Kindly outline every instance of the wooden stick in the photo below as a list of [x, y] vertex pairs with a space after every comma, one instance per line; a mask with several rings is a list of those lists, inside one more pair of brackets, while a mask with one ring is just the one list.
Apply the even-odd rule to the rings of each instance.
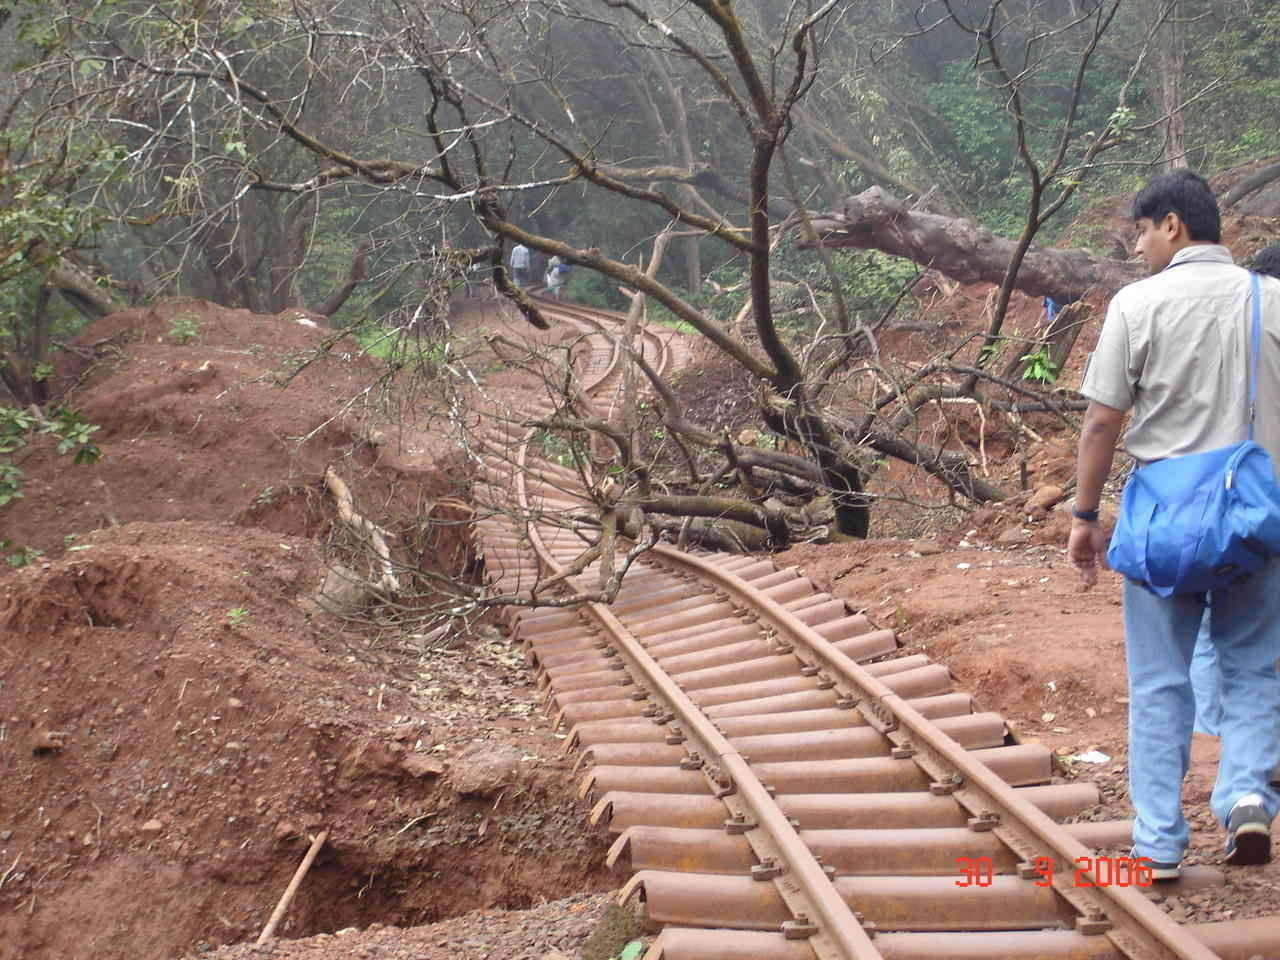
[[329, 832], [327, 828], [314, 838], [311, 845], [276, 906], [269, 920], [257, 940], [255, 945], [262, 945], [274, 935], [275, 930], [296, 893], [302, 881], [315, 859], [321, 847], [327, 838]]

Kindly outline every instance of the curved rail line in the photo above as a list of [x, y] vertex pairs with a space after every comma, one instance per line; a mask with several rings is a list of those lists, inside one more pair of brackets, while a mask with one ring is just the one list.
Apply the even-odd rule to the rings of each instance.
[[[665, 925], [645, 960], [1046, 958], [1280, 958], [1280, 923], [1275, 918], [1179, 926], [1140, 890], [1076, 865], [1096, 850], [1128, 844], [1130, 821], [1059, 823], [1099, 801], [1092, 785], [1052, 784], [1052, 758], [1046, 747], [1017, 743], [998, 714], [975, 712], [969, 695], [952, 690], [950, 671], [922, 655], [902, 655], [895, 638], [791, 570], [752, 557], [696, 555], [658, 544], [632, 567], [612, 605], [590, 603], [571, 610], [515, 608], [511, 620], [579, 757], [591, 819], [617, 834], [608, 862], [633, 871], [620, 896], [642, 900], [650, 920]], [[571, 518], [586, 503], [581, 472], [532, 459], [527, 430], [495, 427], [478, 489], [518, 507], [511, 515], [494, 514], [476, 524], [496, 590], [525, 592], [562, 572], [588, 543]], [[593, 398], [615, 392], [621, 368], [618, 316], [547, 302], [545, 307], [588, 332], [593, 347], [579, 369]], [[1162, 892], [1178, 893], [1222, 880], [1216, 869], [1192, 868]], [[672, 362], [671, 344], [645, 330], [643, 350], [659, 370]], [[991, 865], [990, 878], [960, 877], [963, 860]], [[517, 445], [515, 485], [510, 460], [497, 453]], [[590, 570], [568, 584], [588, 586]]]

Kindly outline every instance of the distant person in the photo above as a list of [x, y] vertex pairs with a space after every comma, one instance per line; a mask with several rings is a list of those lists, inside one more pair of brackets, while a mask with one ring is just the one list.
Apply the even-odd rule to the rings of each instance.
[[567, 282], [570, 268], [559, 256], [552, 256], [548, 262], [545, 277], [545, 281], [548, 295], [557, 299], [561, 299], [563, 294], [563, 288]]
[[510, 262], [514, 281], [517, 286], [525, 287], [531, 285], [532, 280], [531, 267], [531, 253], [528, 247], [519, 242], [511, 251]]
[[[1221, 240], [1221, 213], [1206, 180], [1186, 169], [1154, 177], [1136, 196], [1131, 216], [1138, 232], [1137, 249], [1153, 275], [1122, 288], [1112, 299], [1080, 391], [1089, 401], [1079, 440], [1076, 497], [1067, 554], [1087, 589], [1097, 581], [1096, 567], [1108, 546], [1096, 512], [1127, 411], [1133, 412], [1123, 445], [1138, 464], [1220, 448], [1244, 439], [1249, 421], [1246, 387], [1250, 350], [1246, 319], [1252, 301], [1250, 273], [1236, 266]], [[1150, 860], [1154, 879], [1175, 879], [1191, 833], [1181, 807], [1182, 784], [1187, 772], [1196, 704], [1190, 676], [1194, 647], [1205, 618], [1205, 596], [1161, 596], [1128, 579], [1122, 589], [1129, 692], [1129, 789], [1135, 812], [1134, 855]], [[1222, 746], [1218, 774], [1209, 804], [1227, 832], [1225, 862], [1241, 867], [1271, 861], [1271, 822], [1280, 807], [1280, 793], [1267, 782], [1280, 757], [1280, 561], [1274, 561], [1242, 582], [1210, 593], [1209, 637], [1221, 664]], [[1256, 440], [1280, 461], [1280, 381], [1269, 359], [1259, 364]], [[1262, 284], [1263, 352], [1271, 354], [1280, 335], [1280, 283], [1267, 277]]]

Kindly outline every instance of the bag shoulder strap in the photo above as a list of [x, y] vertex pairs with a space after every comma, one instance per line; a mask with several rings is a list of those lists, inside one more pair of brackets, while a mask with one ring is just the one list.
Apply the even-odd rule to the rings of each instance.
[[1251, 333], [1250, 364], [1248, 384], [1248, 440], [1253, 442], [1255, 424], [1258, 377], [1258, 367], [1261, 339], [1261, 289], [1259, 275], [1255, 272], [1251, 272]]

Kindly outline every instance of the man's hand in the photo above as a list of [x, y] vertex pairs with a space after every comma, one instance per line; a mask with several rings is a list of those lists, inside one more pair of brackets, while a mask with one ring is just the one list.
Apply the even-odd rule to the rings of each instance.
[[[1092, 400], [1086, 411], [1079, 442], [1075, 504], [1082, 511], [1095, 511], [1100, 502], [1103, 486], [1110, 471], [1117, 442], [1126, 412]], [[1079, 571], [1085, 590], [1097, 583], [1097, 566], [1101, 561], [1105, 566], [1106, 537], [1096, 518], [1092, 521], [1073, 516], [1067, 548], [1068, 558]]]
[[1067, 547], [1068, 560], [1077, 568], [1086, 591], [1097, 583], [1097, 567], [1100, 563], [1105, 568], [1105, 556], [1107, 544], [1107, 537], [1099, 523], [1073, 519]]

